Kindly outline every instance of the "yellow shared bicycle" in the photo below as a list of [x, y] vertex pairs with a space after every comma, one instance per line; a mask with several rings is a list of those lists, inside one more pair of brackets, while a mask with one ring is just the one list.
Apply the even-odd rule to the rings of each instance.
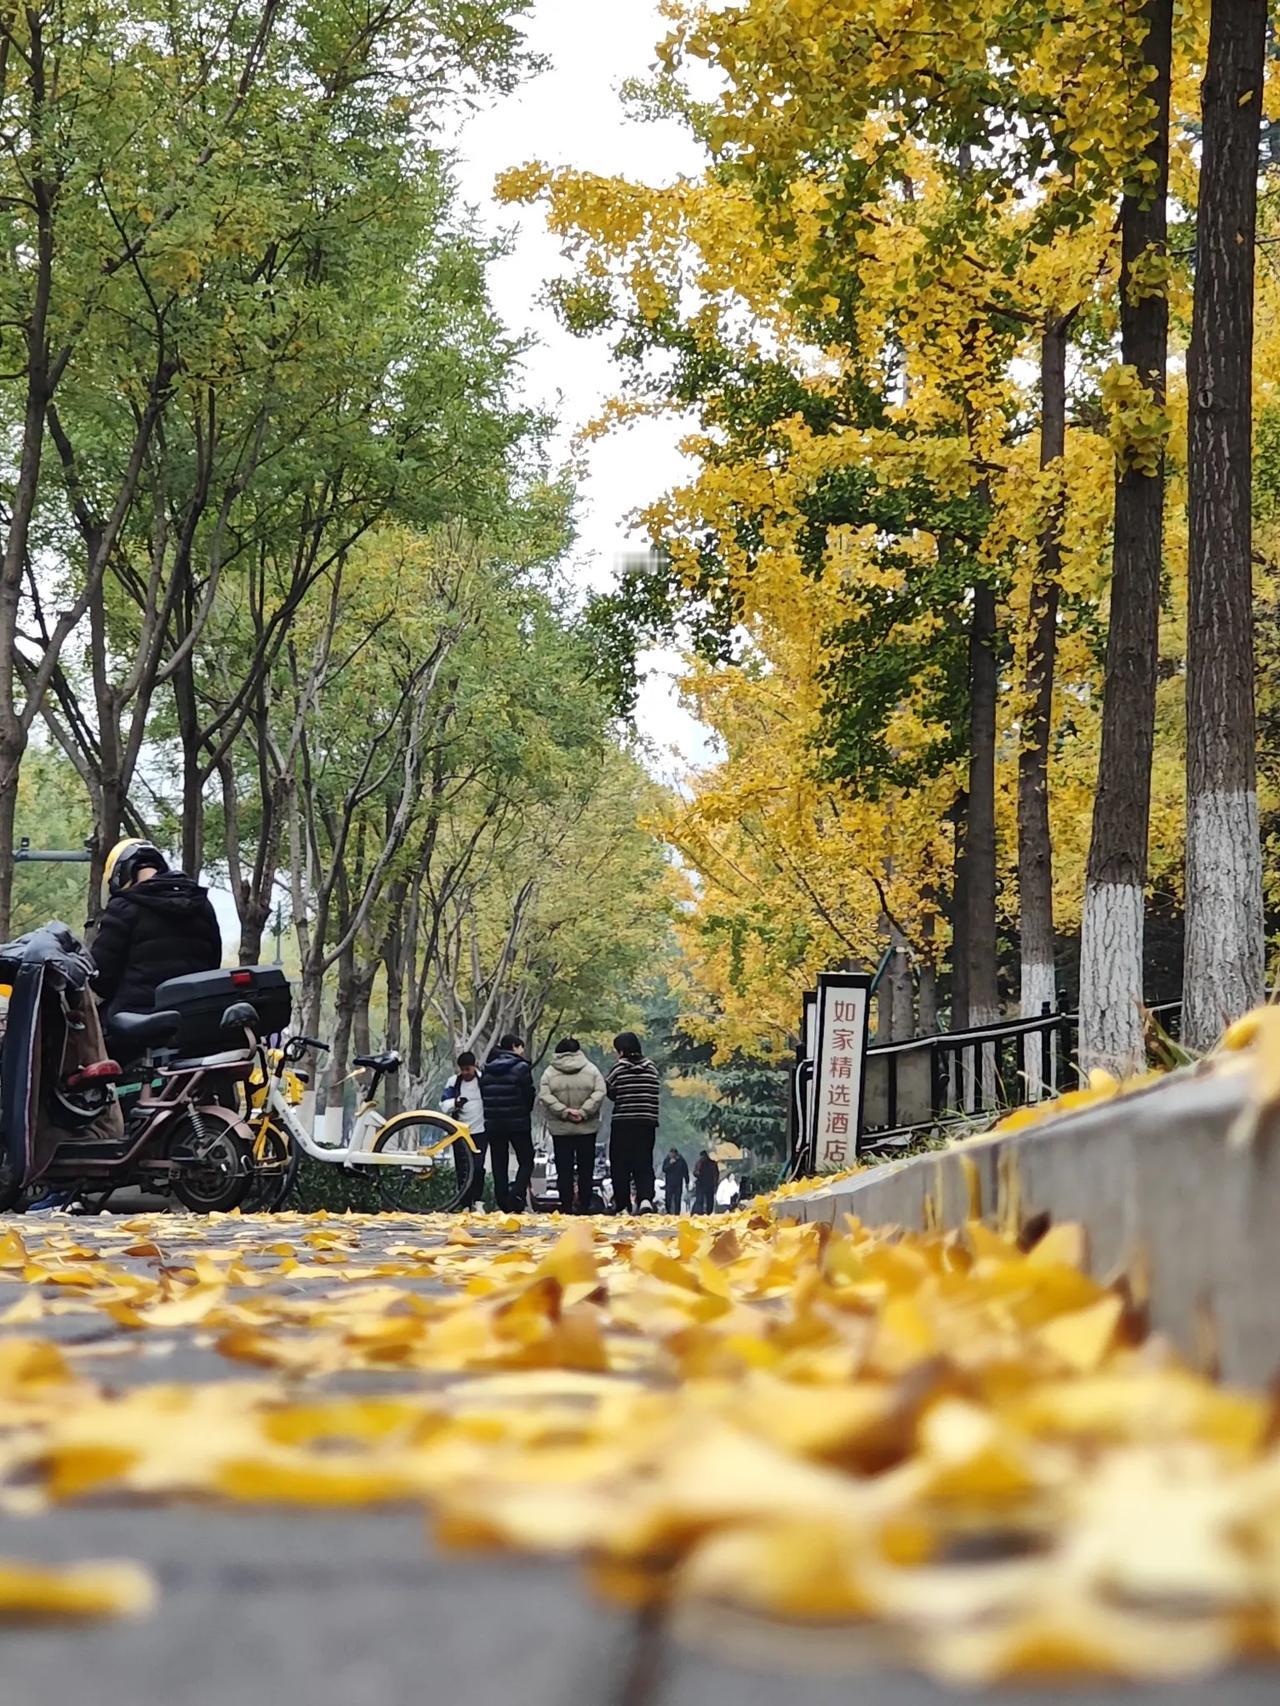
[[381, 1080], [400, 1070], [401, 1058], [393, 1052], [355, 1057], [354, 1066], [368, 1076], [347, 1144], [331, 1145], [317, 1140], [300, 1112], [307, 1098], [307, 1077], [299, 1068], [307, 1052], [328, 1052], [327, 1044], [301, 1036], [291, 1038], [280, 1050], [268, 1050], [250, 1033], [257, 1065], [250, 1086], [250, 1123], [254, 1133], [254, 1173], [259, 1182], [257, 1208], [278, 1209], [287, 1203], [302, 1153], [322, 1162], [374, 1175], [384, 1207], [409, 1212], [447, 1211], [461, 1206], [468, 1198], [479, 1161], [479, 1149], [466, 1124], [435, 1110], [409, 1110], [388, 1118], [375, 1105]]

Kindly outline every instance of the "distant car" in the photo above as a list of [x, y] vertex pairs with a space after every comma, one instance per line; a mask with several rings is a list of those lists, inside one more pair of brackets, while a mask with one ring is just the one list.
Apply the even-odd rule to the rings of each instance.
[[[549, 1212], [558, 1209], [560, 1205], [558, 1186], [553, 1155], [539, 1145], [535, 1151], [534, 1167], [530, 1187], [530, 1201], [533, 1208]], [[612, 1205], [612, 1189], [608, 1176], [603, 1144], [597, 1143], [593, 1174], [593, 1209], [608, 1210]]]

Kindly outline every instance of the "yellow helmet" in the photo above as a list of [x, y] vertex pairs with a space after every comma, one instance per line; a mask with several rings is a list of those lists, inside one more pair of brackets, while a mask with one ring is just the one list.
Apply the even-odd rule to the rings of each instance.
[[106, 859], [101, 886], [101, 903], [105, 908], [112, 896], [121, 893], [132, 884], [139, 869], [143, 867], [154, 868], [163, 873], [169, 869], [168, 861], [158, 848], [145, 839], [132, 837], [123, 839], [112, 848]]

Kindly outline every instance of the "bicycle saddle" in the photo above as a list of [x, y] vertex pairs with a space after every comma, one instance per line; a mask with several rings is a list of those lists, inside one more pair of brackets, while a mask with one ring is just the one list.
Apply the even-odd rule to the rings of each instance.
[[388, 1051], [380, 1054], [356, 1056], [353, 1063], [356, 1067], [368, 1068], [383, 1074], [398, 1072], [401, 1064], [401, 1057], [395, 1051]]
[[181, 1026], [181, 1016], [176, 1010], [162, 1010], [150, 1013], [117, 1012], [109, 1017], [106, 1027], [113, 1043], [126, 1043], [142, 1049], [171, 1042], [176, 1038]]

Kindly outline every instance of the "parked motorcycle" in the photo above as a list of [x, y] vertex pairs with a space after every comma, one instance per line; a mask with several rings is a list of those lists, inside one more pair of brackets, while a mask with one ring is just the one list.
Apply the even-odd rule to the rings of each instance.
[[[252, 1070], [251, 1053], [243, 1044], [245, 1028], [260, 1022], [260, 1015], [234, 977], [253, 984], [255, 968], [228, 974], [216, 1029], [242, 1046], [191, 1052], [179, 1047], [185, 1017], [179, 1008], [159, 1006], [154, 1013], [111, 1015], [112, 1047], [140, 1065], [128, 1075], [107, 1052], [92, 988], [93, 961], [65, 924], [52, 923], [0, 948], [0, 980], [11, 987], [0, 1060], [0, 1212], [27, 1206], [33, 1197], [64, 1189], [99, 1210], [117, 1188], [131, 1187], [172, 1196], [196, 1213], [227, 1212], [242, 1203], [252, 1184], [253, 1134], [239, 1111], [240, 1088]], [[201, 1021], [208, 1043], [208, 1014]]]

